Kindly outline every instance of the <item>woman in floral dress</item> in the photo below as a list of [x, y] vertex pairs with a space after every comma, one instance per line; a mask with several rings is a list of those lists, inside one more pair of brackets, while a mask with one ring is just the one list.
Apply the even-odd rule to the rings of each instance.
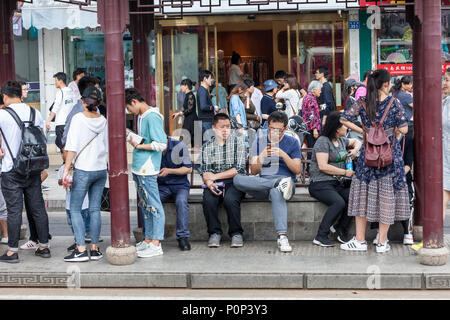
[[[401, 147], [399, 142], [395, 137], [397, 133], [406, 134], [408, 129], [408, 124], [405, 116], [403, 107], [396, 98], [392, 104], [383, 125], [386, 134], [391, 144], [394, 138], [393, 161], [391, 165], [382, 168], [370, 167], [365, 164], [365, 149], [363, 144], [358, 161], [356, 171], [351, 185], [349, 201], [348, 214], [356, 217], [356, 237], [347, 243], [341, 245], [341, 249], [352, 251], [367, 251], [367, 244], [365, 238], [366, 222], [379, 222], [379, 237], [376, 250], [379, 254], [390, 250], [387, 235], [389, 228], [394, 222], [408, 219], [410, 215], [408, 192]], [[367, 88], [367, 96], [358, 100], [352, 107], [345, 111], [341, 120], [343, 124], [355, 131], [363, 133], [362, 129], [352, 123], [359, 115], [368, 133], [373, 123], [379, 123], [387, 107], [393, 98], [388, 95], [391, 88], [390, 75], [385, 69], [379, 69], [369, 76]]]

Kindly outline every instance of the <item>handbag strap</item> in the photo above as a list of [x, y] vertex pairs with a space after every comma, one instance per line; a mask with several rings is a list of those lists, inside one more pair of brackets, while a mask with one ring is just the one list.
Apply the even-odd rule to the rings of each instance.
[[90, 145], [93, 140], [99, 136], [99, 133], [97, 133], [96, 136], [93, 137], [80, 151], [75, 158], [74, 163], [73, 161], [73, 165], [74, 167], [79, 157], [84, 150]]

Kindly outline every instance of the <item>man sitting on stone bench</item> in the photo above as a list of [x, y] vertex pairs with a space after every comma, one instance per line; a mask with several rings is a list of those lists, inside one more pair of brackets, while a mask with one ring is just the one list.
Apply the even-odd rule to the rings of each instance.
[[244, 193], [236, 189], [233, 183], [233, 177], [240, 173], [245, 175], [246, 157], [246, 150], [245, 143], [243, 138], [231, 133], [230, 118], [225, 113], [219, 113], [214, 116], [212, 127], [215, 135], [202, 146], [200, 166], [198, 170], [202, 176], [204, 184], [203, 201], [203, 210], [206, 221], [209, 236], [208, 247], [219, 247], [222, 234], [221, 224], [218, 217], [218, 205], [222, 201], [227, 213], [229, 226], [228, 233], [231, 239], [231, 247], [243, 247], [243, 229], [241, 225], [241, 211], [240, 204], [243, 197]]
[[301, 150], [298, 141], [294, 138], [285, 135], [288, 119], [285, 113], [278, 111], [271, 113], [268, 119], [268, 132], [260, 131], [251, 148], [250, 155], [250, 163], [251, 173], [254, 175], [260, 174], [260, 177], [254, 176], [238, 175], [234, 177], [233, 181], [236, 188], [258, 199], [262, 199], [269, 198], [272, 203], [272, 212], [276, 231], [278, 235], [277, 244], [281, 252], [289, 252], [293, 250], [289, 243], [287, 236], [287, 209], [286, 200], [289, 200], [295, 192], [295, 183], [296, 175], [301, 174]]
[[160, 172], [158, 176], [158, 186], [160, 198], [162, 203], [169, 201], [171, 198], [175, 198], [176, 210], [176, 235], [179, 247], [183, 251], [191, 249], [188, 239], [190, 235], [188, 228], [189, 216], [189, 207], [188, 200], [190, 185], [187, 177], [192, 171], [192, 165], [188, 149], [184, 143], [168, 137], [167, 148], [163, 151]]

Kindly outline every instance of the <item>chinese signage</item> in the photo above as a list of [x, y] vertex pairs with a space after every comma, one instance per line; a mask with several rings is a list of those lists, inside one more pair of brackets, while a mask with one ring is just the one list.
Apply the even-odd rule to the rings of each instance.
[[387, 5], [391, 4], [392, 5], [399, 4], [403, 4], [407, 1], [403, 0], [392, 0], [376, 1], [364, 0], [360, 0], [360, 6], [363, 7], [375, 6], [382, 5]]
[[[377, 65], [377, 69], [381, 69], [383, 68], [387, 70], [390, 74], [395, 76], [398, 75], [412, 75], [413, 73], [413, 64], [384, 64], [380, 65], [381, 64]], [[449, 66], [450, 68], [450, 63], [443, 63], [442, 66], [442, 73], [445, 73], [445, 71]]]

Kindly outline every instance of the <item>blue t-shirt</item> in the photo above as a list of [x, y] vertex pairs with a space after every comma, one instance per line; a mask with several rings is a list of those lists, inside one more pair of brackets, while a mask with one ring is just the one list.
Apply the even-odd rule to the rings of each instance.
[[[268, 176], [278, 175], [285, 176], [289, 176], [295, 181], [297, 176], [289, 169], [287, 165], [282, 158], [274, 157], [268, 157], [264, 159], [261, 171], [261, 177]], [[283, 139], [277, 144], [272, 144], [272, 146], [277, 147], [284, 151], [290, 158], [295, 159], [302, 159], [301, 151], [300, 146], [298, 142], [295, 138], [285, 135], [284, 135]], [[266, 147], [270, 141], [267, 133], [263, 135], [258, 137], [253, 143], [251, 150], [251, 157], [260, 155]]]
[[[175, 140], [169, 137], [168, 140], [168, 145], [166, 151], [163, 153], [161, 161], [161, 168], [168, 168], [175, 169], [183, 167], [192, 168], [192, 163], [190, 157], [189, 152], [186, 146], [183, 142]], [[190, 184], [188, 180], [187, 175], [180, 175], [170, 174], [164, 177], [158, 177], [158, 185], [173, 185], [184, 186], [190, 189]]]
[[241, 119], [241, 121], [244, 127], [247, 127], [247, 122], [245, 108], [243, 103], [239, 97], [239, 96], [235, 94], [231, 97], [230, 102], [230, 117], [236, 120], [237, 114], [239, 114]]
[[413, 103], [413, 99], [412, 95], [400, 89], [396, 95], [396, 97], [400, 102], [403, 105], [405, 113], [405, 116], [408, 121], [408, 123], [412, 123], [413, 111], [411, 107], [409, 105]]
[[[272, 96], [265, 94], [261, 100], [261, 113], [264, 114], [270, 115], [272, 112], [277, 111], [276, 107], [276, 103], [274, 98]], [[263, 127], [266, 121], [267, 120], [262, 120], [262, 125]]]

